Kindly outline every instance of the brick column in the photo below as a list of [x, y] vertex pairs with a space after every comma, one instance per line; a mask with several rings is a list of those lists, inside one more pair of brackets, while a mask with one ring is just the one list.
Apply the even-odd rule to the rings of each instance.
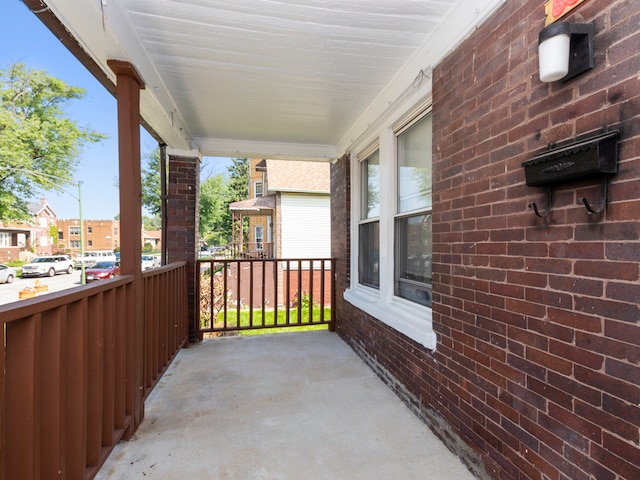
[[199, 228], [200, 156], [198, 151], [178, 151], [167, 149], [169, 160], [167, 216], [167, 259], [169, 263], [179, 261], [187, 261], [188, 289], [189, 336], [190, 342], [200, 341], [203, 337], [198, 328], [198, 301], [196, 287], [197, 264]]
[[344, 311], [342, 295], [344, 291], [350, 284], [350, 265], [351, 257], [350, 246], [351, 242], [350, 233], [350, 210], [351, 206], [350, 191], [350, 156], [346, 154], [336, 162], [332, 164], [330, 169], [331, 189], [331, 255], [335, 259], [334, 284], [335, 313], [332, 310], [332, 317], [335, 323], [335, 327], [340, 333], [340, 324], [346, 317]]

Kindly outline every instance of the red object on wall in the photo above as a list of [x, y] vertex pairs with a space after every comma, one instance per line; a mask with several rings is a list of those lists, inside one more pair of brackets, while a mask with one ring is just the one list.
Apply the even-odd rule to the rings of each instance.
[[554, 22], [569, 12], [577, 6], [586, 1], [587, 0], [548, 0], [545, 6], [545, 10], [546, 18], [545, 25], [548, 25]]

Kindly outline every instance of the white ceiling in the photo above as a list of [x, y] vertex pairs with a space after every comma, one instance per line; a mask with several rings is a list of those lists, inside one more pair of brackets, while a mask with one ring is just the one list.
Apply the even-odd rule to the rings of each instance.
[[146, 84], [141, 101], [142, 114], [147, 124], [170, 146], [185, 149], [197, 149], [206, 155], [220, 155], [333, 157], [336, 153], [336, 146], [358, 119], [395, 79], [404, 65], [422, 49], [430, 35], [446, 16], [470, 5], [482, 10], [497, 0], [259, 0], [45, 0], [55, 15], [107, 76], [114, 77], [106, 65], [107, 58], [130, 61], [136, 68]]

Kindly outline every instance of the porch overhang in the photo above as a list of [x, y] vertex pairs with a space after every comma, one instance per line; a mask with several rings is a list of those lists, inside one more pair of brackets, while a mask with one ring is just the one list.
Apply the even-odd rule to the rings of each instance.
[[276, 205], [276, 194], [263, 196], [235, 202], [229, 204], [229, 210], [233, 213], [237, 213], [249, 216], [262, 214], [274, 210]]
[[331, 0], [316, 3], [272, 2], [263, 0], [213, 1], [117, 0], [90, 2], [79, 0], [23, 0], [28, 7], [113, 95], [116, 78], [107, 60], [127, 62], [135, 68], [146, 88], [140, 92], [141, 122], [156, 139], [170, 148], [199, 151], [203, 155], [328, 161], [339, 157], [375, 124], [378, 118], [408, 97], [429, 97], [430, 87], [429, 70], [505, 0], [421, 0], [346, 2]]

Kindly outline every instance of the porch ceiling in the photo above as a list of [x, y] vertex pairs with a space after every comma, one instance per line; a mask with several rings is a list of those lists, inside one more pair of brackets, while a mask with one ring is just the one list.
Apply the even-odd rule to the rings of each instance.
[[[355, 122], [397, 77], [403, 66], [423, 48], [432, 32], [446, 17], [473, 6], [476, 16], [497, 0], [317, 0], [95, 0], [22, 0], [53, 30], [62, 25], [76, 43], [76, 54], [112, 92], [114, 76], [106, 64], [108, 58], [129, 61], [134, 65], [147, 85], [140, 100], [144, 123], [155, 136], [174, 148], [199, 150], [203, 155], [260, 156], [275, 158], [333, 158], [337, 153], [337, 146]], [[417, 67], [403, 83], [408, 87], [419, 72]], [[461, 31], [469, 28], [469, 24], [460, 24]]]

